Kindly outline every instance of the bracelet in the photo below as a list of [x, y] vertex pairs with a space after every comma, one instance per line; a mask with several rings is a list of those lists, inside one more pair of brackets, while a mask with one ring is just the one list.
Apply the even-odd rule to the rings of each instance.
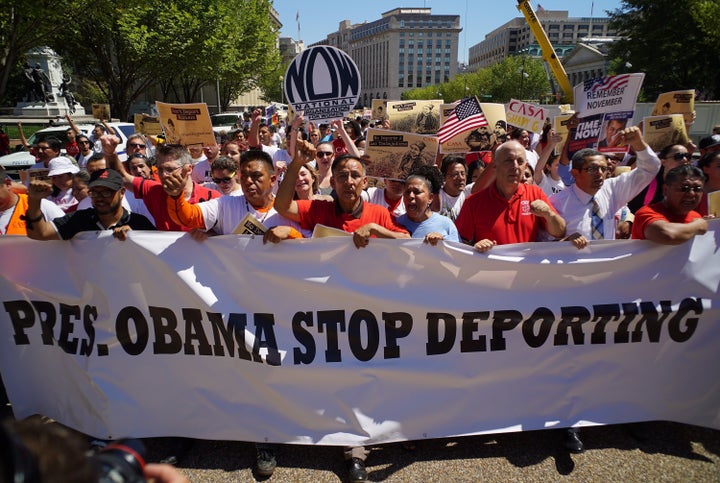
[[43, 214], [41, 213], [40, 215], [35, 218], [29, 218], [25, 215], [20, 215], [20, 219], [25, 221], [27, 225], [28, 224], [31, 224], [39, 221], [44, 218]]

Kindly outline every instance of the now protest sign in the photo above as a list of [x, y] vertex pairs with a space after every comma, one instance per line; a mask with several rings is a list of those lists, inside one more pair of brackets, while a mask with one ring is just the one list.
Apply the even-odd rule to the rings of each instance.
[[306, 120], [313, 122], [328, 122], [335, 119], [341, 119], [351, 111], [357, 103], [361, 89], [361, 79], [359, 71], [351, 57], [341, 50], [327, 46], [315, 46], [297, 55], [287, 69], [284, 81], [284, 90], [289, 103], [295, 112], [303, 112]]
[[583, 117], [610, 112], [634, 111], [637, 98], [644, 79], [644, 73], [635, 73], [612, 76], [605, 76], [589, 80], [574, 87], [575, 110], [579, 117]]

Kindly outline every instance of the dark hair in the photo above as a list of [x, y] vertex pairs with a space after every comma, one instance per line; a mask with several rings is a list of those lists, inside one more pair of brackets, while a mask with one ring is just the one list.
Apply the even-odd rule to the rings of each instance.
[[443, 184], [443, 176], [435, 165], [422, 165], [408, 175], [406, 179], [406, 183], [413, 178], [421, 179], [426, 185], [431, 193], [435, 195], [438, 194]]
[[700, 168], [690, 165], [684, 164], [668, 170], [664, 181], [667, 186], [677, 181], [687, 178], [697, 178], [705, 182], [705, 174]]
[[54, 151], [60, 152], [61, 151], [64, 144], [57, 138], [53, 136], [50, 136], [38, 142], [43, 142], [47, 143], [50, 148]]
[[273, 175], [274, 171], [274, 166], [273, 161], [270, 155], [266, 152], [259, 149], [252, 149], [242, 153], [240, 158], [239, 165], [240, 166], [252, 161], [260, 161], [266, 164], [269, 170], [268, 172]]
[[94, 152], [88, 161], [94, 161], [98, 160], [105, 159], [105, 157], [104, 153], [100, 153]]
[[459, 155], [449, 155], [443, 158], [440, 170], [443, 177], [444, 178], [447, 174], [450, 168], [456, 164], [461, 164], [466, 167], [466, 162], [464, 157]]
[[[349, 135], [352, 130], [352, 134], [356, 137], [358, 137], [362, 134], [362, 130], [359, 124], [355, 121], [348, 121], [345, 126], [347, 131]], [[349, 127], [351, 129], [347, 129]]]
[[674, 147], [678, 146], [685, 147], [681, 144], [675, 143], [666, 146], [662, 148], [660, 152], [658, 153], [658, 157], [661, 159], [666, 158], [670, 152]]
[[225, 155], [221, 155], [214, 160], [211, 165], [211, 171], [216, 169], [221, 170], [227, 170], [233, 172], [237, 172], [237, 165], [233, 159]]
[[472, 176], [472, 174], [476, 169], [481, 168], [485, 169], [487, 167], [486, 163], [483, 160], [477, 159], [468, 164], [467, 167], [467, 177], [470, 179]]
[[590, 148], [586, 148], [578, 151], [573, 155], [571, 161], [571, 165], [572, 169], [581, 169], [584, 165], [586, 161], [585, 157], [598, 156], [602, 156], [604, 159], [604, 154], [600, 152], [595, 149]]
[[362, 166], [364, 174], [366, 169], [365, 164], [363, 160], [353, 155], [349, 154], [344, 154], [335, 158], [333, 161], [331, 168], [331, 172], [334, 173], [341, 163], [345, 163], [346, 161], [350, 159], [358, 161]]
[[518, 140], [521, 136], [521, 134], [523, 131], [528, 133], [529, 134], [531, 133], [526, 129], [522, 128], [518, 128], [516, 127], [511, 133], [510, 131], [509, 137], [514, 140]]
[[715, 158], [720, 157], [720, 151], [713, 151], [705, 153], [698, 161], [697, 166], [701, 169], [713, 162]]

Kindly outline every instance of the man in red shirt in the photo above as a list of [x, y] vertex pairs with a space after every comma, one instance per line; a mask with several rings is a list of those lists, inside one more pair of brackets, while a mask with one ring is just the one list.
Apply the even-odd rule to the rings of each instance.
[[537, 241], [540, 228], [545, 229], [552, 237], [564, 238], [566, 225], [564, 219], [558, 215], [541, 189], [535, 185], [527, 185], [522, 182], [522, 177], [526, 164], [526, 151], [523, 145], [516, 141], [508, 141], [497, 148], [493, 162], [495, 166], [496, 178], [495, 183], [471, 196], [465, 202], [458, 216], [456, 223], [460, 237], [480, 252], [486, 252], [496, 245]]
[[191, 156], [184, 147], [177, 145], [169, 145], [163, 144], [157, 147], [157, 156], [156, 154], [159, 181], [134, 176], [127, 172], [115, 153], [115, 148], [120, 141], [115, 135], [102, 135], [101, 140], [103, 150], [111, 168], [116, 170], [123, 176], [125, 187], [133, 192], [136, 198], [143, 200], [149, 212], [153, 216], [157, 230], [170, 231], [190, 231], [190, 228], [183, 227], [174, 222], [170, 217], [167, 208], [166, 196], [162, 183], [166, 178], [180, 172], [185, 180], [183, 195], [188, 202], [193, 204], [220, 197], [220, 193], [197, 184], [191, 179], [192, 167]]
[[700, 168], [689, 165], [680, 165], [667, 173], [663, 187], [663, 193], [664, 197], [662, 201], [643, 207], [636, 213], [632, 231], [632, 239], [647, 239], [664, 245], [679, 245], [707, 231], [707, 222], [696, 210], [703, 194], [704, 175]]
[[278, 190], [274, 207], [282, 216], [299, 223], [303, 229], [312, 230], [316, 224], [320, 224], [340, 229], [353, 234], [353, 240], [358, 249], [367, 245], [370, 237], [391, 238], [411, 238], [405, 229], [394, 222], [386, 208], [362, 200], [361, 194], [367, 184], [365, 166], [360, 159], [351, 155], [345, 155], [335, 158], [332, 167], [331, 185], [334, 190], [334, 201], [320, 200], [294, 200], [294, 189], [300, 168], [315, 157], [315, 146], [306, 141], [298, 141], [298, 152], [288, 167], [285, 178]]

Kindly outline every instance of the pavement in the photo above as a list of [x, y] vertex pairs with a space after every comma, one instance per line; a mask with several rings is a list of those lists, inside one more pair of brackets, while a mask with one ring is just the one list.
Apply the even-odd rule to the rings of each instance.
[[[415, 450], [408, 451], [399, 443], [381, 445], [373, 448], [367, 462], [369, 481], [406, 482], [544, 482], [553, 481], [588, 482], [720, 482], [720, 431], [672, 422], [651, 422], [638, 428], [634, 425], [618, 425], [583, 428], [580, 433], [587, 450], [583, 453], [571, 455], [562, 448], [560, 431], [537, 431], [417, 441]], [[255, 477], [252, 470], [255, 460], [255, 444], [240, 442], [191, 440], [189, 450], [176, 466], [193, 482], [347, 482], [341, 447], [289, 445], [277, 445], [278, 468], [270, 478]], [[165, 437], [146, 440], [149, 461], [158, 461], [166, 456], [170, 442]]]

